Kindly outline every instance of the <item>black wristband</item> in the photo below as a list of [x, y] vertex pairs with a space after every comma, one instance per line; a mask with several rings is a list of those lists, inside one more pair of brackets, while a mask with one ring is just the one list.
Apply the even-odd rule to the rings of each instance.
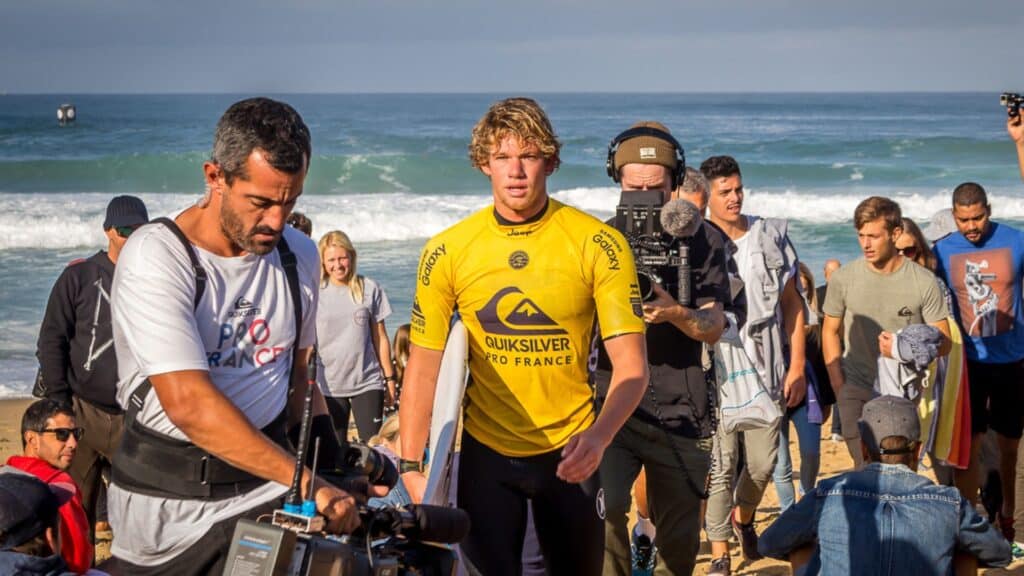
[[424, 470], [424, 464], [420, 459], [420, 461], [401, 459], [399, 461], [399, 473], [403, 474], [407, 472], [418, 472], [422, 473]]

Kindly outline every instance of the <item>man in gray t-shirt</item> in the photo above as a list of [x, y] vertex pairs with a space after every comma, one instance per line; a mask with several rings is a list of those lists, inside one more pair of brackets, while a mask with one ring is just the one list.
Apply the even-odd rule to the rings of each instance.
[[879, 354], [892, 358], [893, 333], [912, 324], [931, 324], [944, 334], [940, 355], [948, 354], [949, 344], [948, 309], [933, 273], [899, 254], [895, 247], [895, 239], [903, 233], [900, 206], [888, 198], [871, 197], [858, 204], [854, 219], [863, 256], [841, 268], [832, 275], [823, 309], [822, 347], [832, 385], [836, 392], [844, 440], [856, 465], [862, 464], [857, 424], [865, 403], [872, 398]]

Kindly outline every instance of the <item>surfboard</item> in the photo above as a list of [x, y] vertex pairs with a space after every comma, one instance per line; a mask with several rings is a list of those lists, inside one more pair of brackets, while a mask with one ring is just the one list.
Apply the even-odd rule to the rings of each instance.
[[427, 484], [423, 499], [424, 504], [447, 506], [454, 498], [450, 493], [453, 476], [453, 463], [456, 439], [463, 398], [468, 378], [468, 334], [462, 321], [457, 319], [451, 327], [443, 354], [434, 397], [429, 443], [430, 457], [430, 467]]

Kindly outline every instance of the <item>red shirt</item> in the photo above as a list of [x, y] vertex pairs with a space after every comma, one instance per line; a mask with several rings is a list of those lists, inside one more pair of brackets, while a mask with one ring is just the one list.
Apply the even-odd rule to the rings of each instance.
[[7, 461], [7, 465], [32, 474], [49, 485], [54, 485], [73, 493], [73, 497], [60, 507], [59, 511], [61, 518], [61, 554], [72, 571], [83, 574], [91, 568], [94, 556], [94, 548], [89, 539], [89, 524], [82, 502], [81, 492], [69, 474], [52, 466], [39, 458], [19, 456], [12, 456]]

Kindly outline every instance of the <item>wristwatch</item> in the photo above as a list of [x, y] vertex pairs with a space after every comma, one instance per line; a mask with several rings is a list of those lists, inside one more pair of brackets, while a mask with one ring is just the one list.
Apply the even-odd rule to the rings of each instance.
[[401, 475], [407, 472], [417, 472], [422, 473], [424, 470], [424, 466], [423, 461], [400, 459], [399, 462], [399, 471]]
[[385, 376], [384, 379], [385, 382], [392, 382], [396, 381], [396, 377], [393, 375], [388, 375], [390, 376]]

